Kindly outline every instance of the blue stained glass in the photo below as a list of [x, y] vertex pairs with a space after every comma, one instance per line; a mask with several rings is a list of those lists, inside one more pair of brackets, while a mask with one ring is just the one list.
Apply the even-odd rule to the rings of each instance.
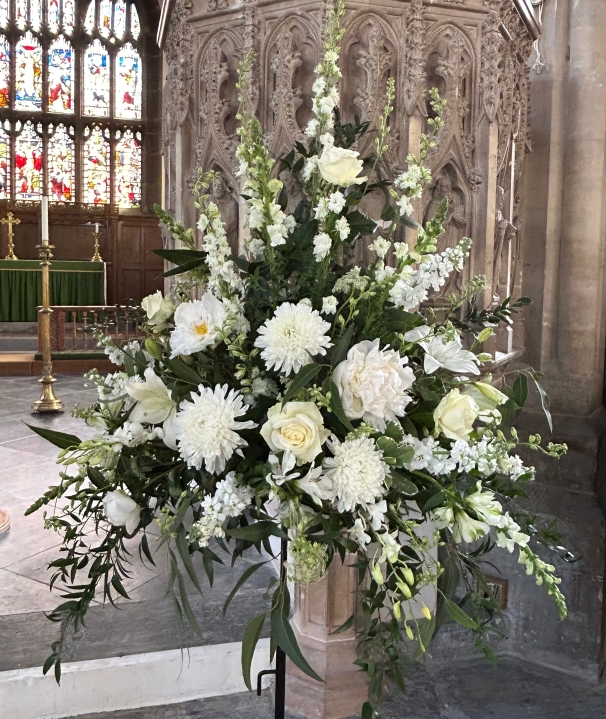
[[115, 70], [116, 74], [115, 81], [115, 109], [116, 117], [123, 118], [133, 118], [137, 119], [141, 117], [141, 92], [140, 59], [138, 54], [131, 44], [127, 43], [120, 51], [117, 56]]
[[109, 55], [102, 43], [97, 38], [86, 50], [84, 61], [84, 114], [105, 117], [109, 115], [110, 93]]
[[69, 113], [73, 112], [72, 93], [72, 60], [73, 54], [71, 44], [61, 35], [51, 46], [48, 53], [48, 110], [52, 112]]
[[34, 37], [31, 32], [27, 32], [18, 43], [16, 47], [15, 107], [17, 110], [40, 110], [42, 106], [42, 50], [39, 43]]

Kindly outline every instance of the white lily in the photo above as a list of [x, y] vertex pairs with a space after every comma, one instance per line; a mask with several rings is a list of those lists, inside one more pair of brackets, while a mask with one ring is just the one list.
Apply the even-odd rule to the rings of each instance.
[[463, 349], [459, 338], [449, 341], [444, 341], [442, 337], [435, 336], [426, 341], [419, 342], [419, 344], [425, 351], [424, 368], [427, 374], [431, 374], [440, 368], [445, 368], [457, 373], [461, 373], [480, 374], [477, 364], [477, 359], [476, 355], [469, 351]]
[[159, 424], [168, 419], [171, 414], [175, 412], [176, 406], [167, 387], [150, 367], [144, 371], [145, 381], [133, 381], [128, 383], [125, 388], [127, 393], [137, 402], [129, 418], [132, 421], [150, 424]]

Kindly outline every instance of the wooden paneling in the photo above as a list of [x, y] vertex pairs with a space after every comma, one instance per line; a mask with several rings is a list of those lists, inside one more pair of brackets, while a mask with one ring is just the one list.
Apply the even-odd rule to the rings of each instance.
[[163, 261], [152, 251], [162, 247], [162, 239], [160, 230], [156, 221], [143, 221], [137, 222], [129, 219], [118, 221], [115, 257], [115, 302], [122, 303], [127, 300], [132, 300], [137, 303], [145, 296], [163, 288]]

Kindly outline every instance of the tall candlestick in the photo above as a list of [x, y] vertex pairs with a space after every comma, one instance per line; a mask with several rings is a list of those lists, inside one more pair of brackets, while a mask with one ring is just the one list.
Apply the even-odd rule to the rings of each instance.
[[48, 197], [43, 195], [41, 198], [41, 237], [42, 243], [49, 243], [48, 211]]

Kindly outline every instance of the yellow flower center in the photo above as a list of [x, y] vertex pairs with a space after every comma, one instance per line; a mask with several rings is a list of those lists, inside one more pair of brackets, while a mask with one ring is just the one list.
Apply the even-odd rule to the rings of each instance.
[[197, 334], [202, 336], [207, 334], [208, 332], [208, 328], [207, 323], [203, 322], [202, 323], [194, 325], [194, 329]]

